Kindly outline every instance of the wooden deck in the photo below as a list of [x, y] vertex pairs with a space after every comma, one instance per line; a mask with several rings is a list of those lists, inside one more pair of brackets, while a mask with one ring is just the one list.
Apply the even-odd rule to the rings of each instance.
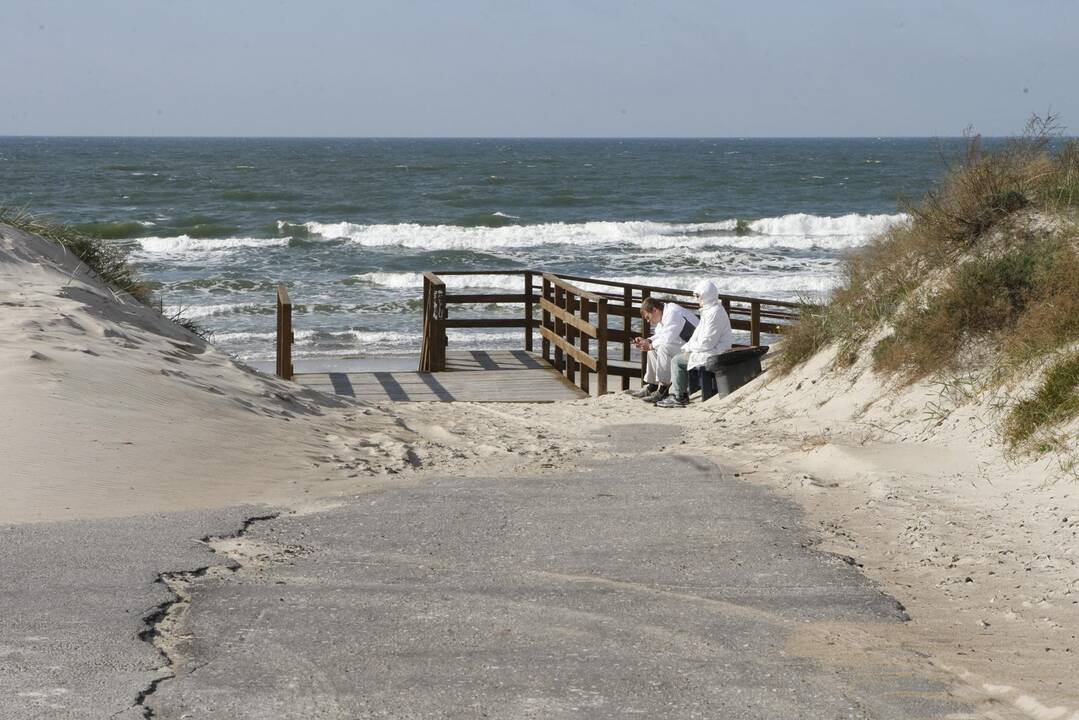
[[446, 371], [437, 373], [391, 371], [383, 372], [351, 372], [299, 373], [294, 376], [294, 381], [322, 392], [370, 402], [388, 401], [399, 402], [463, 401], [472, 402], [550, 402], [587, 397], [585, 393], [570, 383], [535, 354], [518, 350], [514, 351], [452, 351], [446, 353]]

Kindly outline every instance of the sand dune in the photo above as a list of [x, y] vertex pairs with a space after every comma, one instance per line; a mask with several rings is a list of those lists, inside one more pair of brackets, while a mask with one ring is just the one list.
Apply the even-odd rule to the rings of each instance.
[[249, 371], [189, 332], [130, 298], [116, 296], [60, 245], [0, 225], [0, 430], [1, 522], [107, 516], [202, 507], [252, 501], [274, 503], [356, 487], [359, 478], [412, 465], [408, 450], [417, 436], [386, 411], [328, 397]]

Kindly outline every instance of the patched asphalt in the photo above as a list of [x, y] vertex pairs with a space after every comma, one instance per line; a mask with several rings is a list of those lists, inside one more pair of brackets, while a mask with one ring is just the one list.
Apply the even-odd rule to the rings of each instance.
[[151, 685], [164, 661], [159, 652], [139, 635], [147, 629], [146, 619], [175, 596], [157, 579], [162, 572], [229, 564], [229, 559], [213, 553], [200, 539], [206, 536], [232, 534], [242, 527], [244, 519], [265, 511], [249, 508], [153, 515], [120, 519], [0, 526], [0, 719], [139, 718], [145, 716], [136, 699]]
[[895, 668], [846, 672], [788, 652], [789, 637], [807, 623], [902, 623], [905, 611], [843, 559], [810, 549], [797, 507], [702, 460], [667, 453], [640, 455], [641, 449], [677, 442], [666, 430], [638, 426], [612, 434], [614, 457], [578, 471], [528, 477], [436, 478], [422, 485], [385, 490], [314, 515], [288, 515], [251, 526], [246, 537], [266, 549], [288, 549], [279, 559], [194, 585], [176, 678], [160, 684], [147, 703], [159, 718], [893, 718], [936, 717], [963, 710], [934, 679]]

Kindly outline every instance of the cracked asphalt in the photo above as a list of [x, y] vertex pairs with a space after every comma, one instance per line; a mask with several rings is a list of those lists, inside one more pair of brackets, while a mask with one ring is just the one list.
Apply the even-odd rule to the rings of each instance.
[[136, 698], [154, 681], [163, 662], [160, 652], [138, 635], [148, 628], [144, 620], [174, 596], [158, 579], [160, 572], [230, 564], [230, 560], [213, 552], [198, 538], [235, 532], [247, 517], [265, 510], [248, 508], [152, 515], [120, 519], [0, 526], [0, 719], [143, 718]]
[[67, 717], [244, 718], [899, 718], [938, 717], [965, 710], [928, 671], [826, 666], [790, 651], [791, 635], [814, 623], [901, 624], [904, 610], [843, 559], [811, 550], [796, 507], [705, 462], [672, 454], [621, 455], [673, 439], [668, 428], [622, 428], [610, 457], [590, 468], [532, 477], [439, 478], [414, 486], [386, 489], [319, 513], [278, 517], [250, 525], [243, 539], [274, 559], [202, 578], [187, 588], [191, 602], [176, 633], [176, 676], [157, 683], [141, 708], [133, 700], [154, 681], [162, 656], [138, 635], [148, 614], [171, 599], [158, 574], [229, 562], [192, 538], [236, 533], [243, 520], [266, 510], [239, 509], [122, 520], [1, 528], [4, 614], [0, 620], [0, 718]]

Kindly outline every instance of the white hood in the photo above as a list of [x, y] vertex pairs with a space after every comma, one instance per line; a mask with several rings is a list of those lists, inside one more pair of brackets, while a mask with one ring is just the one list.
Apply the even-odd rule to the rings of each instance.
[[712, 281], [705, 280], [700, 282], [694, 287], [693, 291], [697, 296], [702, 307], [716, 304], [718, 301], [718, 290]]

